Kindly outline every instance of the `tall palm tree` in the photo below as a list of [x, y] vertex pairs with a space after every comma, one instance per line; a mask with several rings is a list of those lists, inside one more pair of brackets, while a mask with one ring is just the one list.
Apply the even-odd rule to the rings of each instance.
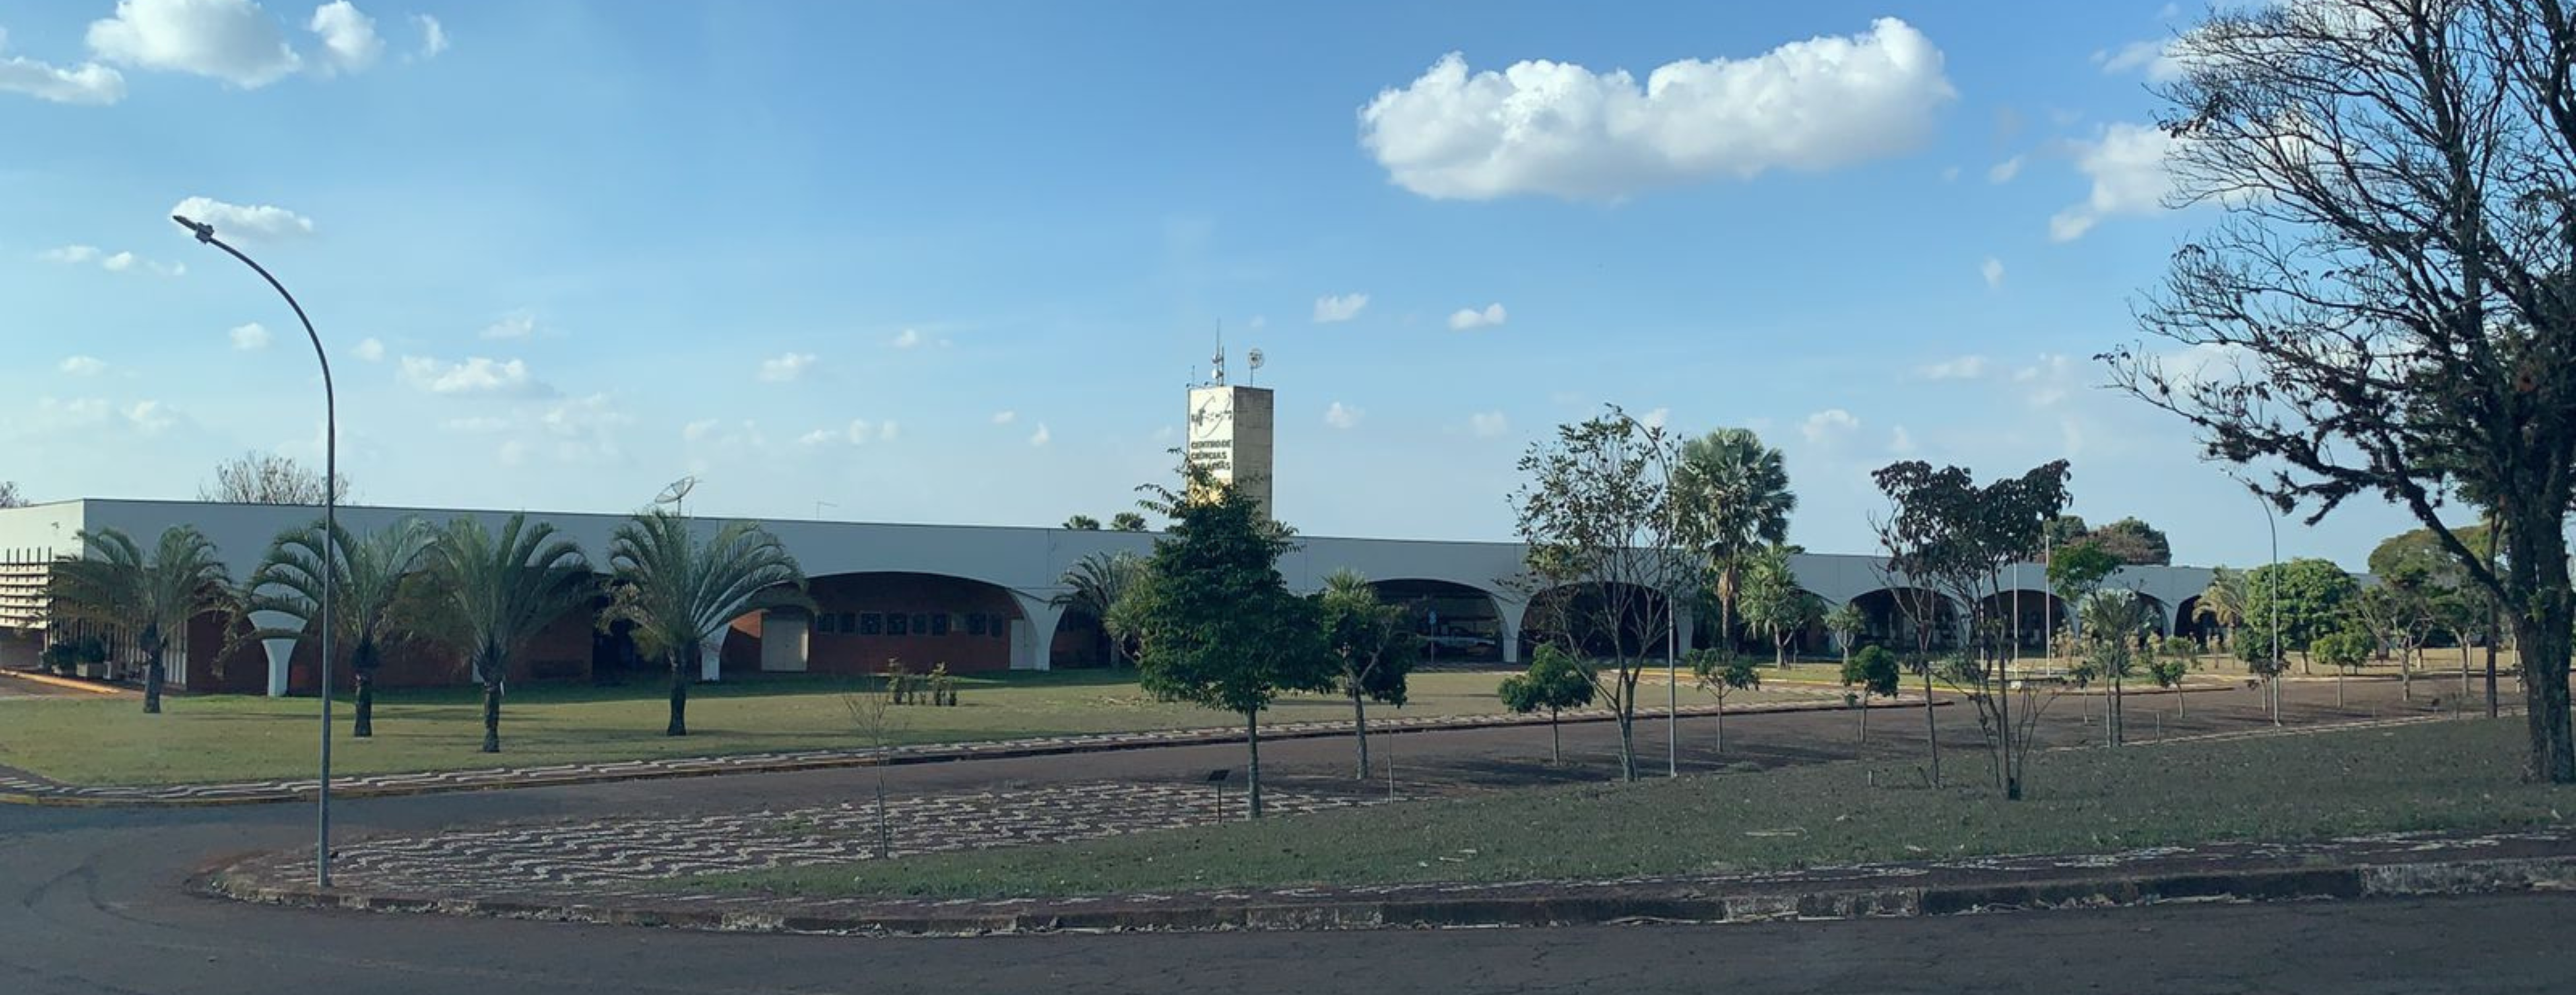
[[1114, 610], [1135, 586], [1147, 564], [1143, 558], [1130, 551], [1088, 554], [1066, 571], [1059, 580], [1065, 589], [1050, 599], [1053, 605], [1100, 621], [1108, 648], [1109, 660], [1113, 666], [1123, 663], [1126, 638], [1120, 615]]
[[2243, 621], [2248, 594], [2243, 573], [2222, 566], [2214, 569], [2208, 585], [2198, 596], [2194, 612], [2194, 620], [2204, 620], [2220, 627], [2224, 634], [2222, 638], [2232, 638], [2234, 631]]
[[144, 712], [159, 713], [166, 667], [164, 658], [173, 634], [183, 632], [188, 621], [207, 611], [237, 611], [237, 597], [213, 542], [191, 525], [166, 528], [148, 556], [125, 532], [110, 527], [79, 532], [85, 554], [61, 558], [53, 567], [50, 595], [56, 617], [115, 627], [130, 627], [146, 660]]
[[1680, 531], [1709, 559], [1720, 604], [1719, 635], [1722, 647], [1733, 652], [1733, 617], [1740, 586], [1742, 562], [1759, 549], [1786, 543], [1789, 519], [1796, 507], [1780, 450], [1765, 446], [1754, 432], [1739, 428], [1723, 428], [1683, 442], [1673, 482], [1682, 520]]
[[459, 517], [437, 532], [427, 558], [432, 585], [429, 600], [436, 637], [465, 655], [483, 689], [484, 752], [499, 752], [499, 717], [504, 685], [511, 661], [536, 634], [571, 610], [586, 605], [595, 594], [595, 579], [579, 547], [545, 522], [530, 523], [522, 512], [507, 520], [497, 536], [476, 520]]
[[609, 557], [615, 586], [612, 603], [601, 622], [629, 621], [640, 651], [666, 657], [672, 675], [666, 736], [686, 736], [685, 707], [693, 666], [718, 654], [731, 621], [747, 613], [780, 607], [813, 607], [804, 593], [806, 578], [781, 541], [760, 525], [746, 521], [728, 522], [702, 543], [693, 536], [687, 519], [658, 508], [635, 516], [614, 530]]
[[257, 637], [298, 637], [314, 631], [326, 575], [332, 585], [335, 646], [346, 647], [355, 690], [354, 738], [371, 737], [373, 681], [386, 649], [413, 636], [418, 628], [420, 585], [414, 575], [421, 567], [436, 533], [418, 519], [407, 517], [360, 539], [343, 527], [326, 543], [322, 521], [280, 533], [245, 588], [251, 610], [281, 613], [297, 621], [294, 630], [254, 632]]

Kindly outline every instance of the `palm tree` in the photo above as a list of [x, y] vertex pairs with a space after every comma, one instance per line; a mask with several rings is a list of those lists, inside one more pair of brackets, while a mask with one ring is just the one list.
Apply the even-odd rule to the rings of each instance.
[[1848, 665], [1857, 639], [1867, 626], [1867, 617], [1856, 603], [1847, 602], [1826, 613], [1823, 618], [1823, 624], [1834, 637], [1840, 649], [1843, 663]]
[[326, 554], [325, 524], [317, 522], [279, 534], [246, 587], [251, 609], [277, 612], [297, 620], [294, 629], [281, 632], [262, 630], [255, 637], [299, 636], [314, 629], [326, 573], [332, 586], [335, 644], [346, 647], [355, 689], [354, 738], [372, 736], [372, 689], [384, 650], [413, 636], [417, 630], [420, 588], [416, 578], [435, 533], [418, 519], [405, 517], [387, 528], [358, 539], [343, 528], [331, 537]]
[[166, 528], [153, 552], [147, 556], [128, 534], [111, 527], [77, 533], [85, 552], [80, 557], [66, 556], [53, 565], [50, 593], [52, 608], [58, 618], [135, 629], [137, 646], [146, 657], [144, 712], [159, 714], [167, 651], [171, 637], [198, 615], [210, 611], [237, 611], [237, 598], [213, 542], [191, 525]]
[[2099, 588], [2088, 593], [2076, 608], [2082, 621], [2083, 643], [2087, 646], [2088, 667], [2095, 676], [2109, 680], [2110, 693], [2106, 706], [2106, 731], [2110, 745], [2121, 745], [2125, 735], [2124, 682], [2137, 671], [2134, 647], [2140, 632], [2150, 624], [2146, 604], [2132, 591], [2120, 588]]
[[1723, 649], [1734, 650], [1733, 617], [1739, 591], [1741, 561], [1758, 549], [1786, 543], [1789, 518], [1798, 503], [1789, 483], [1780, 449], [1766, 447], [1754, 432], [1739, 428], [1723, 428], [1684, 442], [1673, 478], [1681, 517], [1681, 532], [1709, 558], [1720, 603], [1719, 637]]
[[1050, 599], [1054, 606], [1095, 619], [1101, 623], [1112, 666], [1124, 663], [1126, 637], [1120, 614], [1114, 610], [1135, 587], [1147, 564], [1143, 558], [1131, 552], [1118, 551], [1109, 553], [1092, 553], [1078, 561], [1061, 576], [1060, 583], [1066, 588]]
[[503, 688], [511, 660], [545, 627], [595, 596], [595, 581], [585, 557], [571, 540], [560, 538], [550, 523], [529, 523], [523, 513], [508, 518], [498, 536], [474, 519], [458, 517], [436, 533], [427, 559], [433, 583], [430, 602], [436, 621], [428, 628], [466, 657], [484, 690], [482, 752], [500, 752], [498, 727]]
[[612, 603], [601, 623], [630, 621], [639, 650], [665, 656], [672, 673], [666, 736], [686, 736], [685, 710], [692, 663], [715, 657], [732, 620], [751, 612], [790, 606], [811, 607], [801, 569], [782, 543], [762, 526], [748, 521], [728, 522], [702, 544], [692, 536], [687, 519], [658, 509], [637, 515], [617, 528], [611, 540], [610, 561], [616, 586]]
[[2242, 624], [2248, 595], [2244, 574], [2222, 566], [2214, 569], [2208, 585], [2198, 597], [2194, 612], [2195, 620], [2205, 620], [2220, 627], [2222, 643], [2233, 636], [2233, 629]]

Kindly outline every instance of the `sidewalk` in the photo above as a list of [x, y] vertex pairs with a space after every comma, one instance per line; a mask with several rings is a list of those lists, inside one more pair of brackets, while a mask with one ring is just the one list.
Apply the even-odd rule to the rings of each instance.
[[[883, 753], [866, 748], [757, 753], [506, 768], [489, 768], [333, 777], [331, 787], [335, 798], [375, 797], [653, 779], [1039, 756], [1242, 742], [1245, 733], [1239, 726], [897, 746]], [[314, 778], [202, 784], [123, 786], [66, 785], [18, 770], [0, 768], [0, 803], [67, 806], [125, 806], [254, 804], [312, 799], [318, 791]], [[1546, 715], [1488, 715], [1372, 718], [1368, 730], [1373, 734], [1545, 725]], [[1348, 736], [1351, 723], [1336, 721], [1264, 725], [1263, 740]], [[1727, 706], [1727, 715], [1847, 710], [1839, 701], [1804, 701]], [[1563, 713], [1564, 723], [1605, 722], [1614, 718], [1606, 709]], [[1921, 697], [1872, 700], [1873, 709], [1919, 707]], [[1687, 718], [1717, 714], [1717, 705], [1681, 707], [1677, 713]], [[1664, 715], [1661, 708], [1640, 708], [1639, 717]]]

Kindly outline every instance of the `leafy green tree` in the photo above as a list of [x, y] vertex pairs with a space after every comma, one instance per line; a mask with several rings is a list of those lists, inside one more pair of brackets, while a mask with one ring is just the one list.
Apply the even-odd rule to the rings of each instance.
[[2422, 568], [2413, 564], [2399, 564], [2393, 573], [2377, 575], [2378, 584], [2359, 591], [2351, 603], [2350, 620], [2371, 638], [2373, 646], [2394, 654], [2399, 668], [2402, 698], [2412, 702], [2412, 680], [2421, 646], [2440, 621], [2436, 590]]
[[429, 622], [423, 628], [465, 657], [483, 690], [483, 753], [500, 752], [500, 712], [509, 665], [539, 632], [571, 611], [588, 606], [596, 595], [596, 582], [588, 562], [573, 541], [559, 537], [551, 523], [529, 521], [523, 512], [507, 519], [497, 534], [473, 518], [459, 517], [437, 531], [428, 554]]
[[2366, 663], [2374, 647], [2367, 633], [2348, 628], [2334, 630], [2315, 635], [2310, 642], [2310, 650], [2317, 660], [2335, 669], [2337, 676], [2337, 702], [2339, 709], [2345, 705], [2344, 678], [2350, 671]]
[[1840, 677], [1848, 698], [1854, 704], [1859, 715], [1858, 741], [1865, 745], [1869, 697], [1895, 697], [1901, 676], [1899, 662], [1895, 655], [1882, 647], [1872, 645], [1849, 657], [1842, 666]]
[[2081, 541], [2089, 534], [2090, 530], [2085, 520], [2080, 516], [2069, 514], [2058, 514], [2051, 517], [2041, 526], [2039, 540], [2042, 550], [2050, 550]]
[[1596, 680], [1576, 658], [1557, 645], [1541, 644], [1526, 672], [1504, 679], [1497, 692], [1506, 708], [1516, 714], [1528, 714], [1543, 710], [1549, 714], [1552, 744], [1551, 763], [1562, 763], [1559, 716], [1562, 710], [1585, 707], [1595, 701]]
[[1160, 700], [1189, 702], [1244, 717], [1249, 755], [1249, 812], [1254, 819], [1262, 816], [1258, 716], [1283, 692], [1332, 690], [1338, 669], [1326, 647], [1312, 601], [1289, 593], [1276, 562], [1294, 546], [1290, 530], [1269, 520], [1253, 499], [1194, 464], [1186, 466], [1183, 490], [1153, 489], [1172, 525], [1155, 543], [1147, 572], [1152, 580], [1131, 592], [1141, 645], [1139, 668], [1142, 687]]
[[1124, 511], [1113, 514], [1109, 522], [1109, 528], [1114, 531], [1127, 532], [1141, 532], [1148, 531], [1148, 520], [1140, 513], [1133, 511]]
[[1753, 659], [1728, 649], [1695, 649], [1686, 654], [1685, 659], [1697, 680], [1698, 686], [1717, 700], [1714, 734], [1716, 752], [1723, 752], [1723, 724], [1726, 702], [1732, 691], [1760, 688], [1761, 675]]
[[1345, 568], [1327, 576], [1325, 588], [1316, 596], [1316, 607], [1327, 648], [1336, 663], [1341, 693], [1352, 702], [1357, 756], [1356, 778], [1367, 779], [1370, 770], [1366, 730], [1366, 702], [1373, 700], [1401, 708], [1406, 702], [1408, 675], [1421, 654], [1421, 640], [1410, 628], [1406, 606], [1384, 603], [1362, 574]]
[[1113, 666], [1125, 664], [1128, 638], [1122, 626], [1118, 607], [1141, 582], [1146, 566], [1145, 558], [1125, 551], [1091, 553], [1079, 560], [1062, 575], [1060, 582], [1064, 589], [1051, 597], [1051, 603], [1070, 612], [1092, 618], [1101, 623], [1108, 659]]
[[2084, 629], [2080, 642], [2084, 650], [2082, 667], [2087, 678], [2107, 681], [2110, 689], [2106, 710], [2106, 731], [2110, 745], [2121, 745], [2125, 739], [2124, 683], [2139, 674], [2140, 665], [2135, 652], [2140, 634], [2150, 625], [2148, 605], [2132, 591], [2118, 588], [2104, 588], [2091, 591], [2077, 605]]
[[2136, 517], [2125, 517], [2089, 531], [2084, 537], [2123, 564], [2137, 566], [2158, 566], [2171, 564], [2171, 553], [2167, 535]]
[[1773, 546], [1755, 552], [1746, 560], [1740, 598], [1742, 612], [1748, 626], [1766, 635], [1774, 645], [1776, 666], [1786, 668], [1788, 646], [1807, 628], [1822, 617], [1822, 601], [1799, 587], [1785, 548]]
[[2172, 690], [2178, 716], [2187, 715], [2187, 694], [2182, 685], [2197, 662], [2186, 641], [2176, 638], [2159, 638], [2151, 641], [2152, 652], [2147, 662], [2147, 675], [2157, 687]]
[[1634, 739], [1638, 684], [1647, 661], [1664, 649], [1674, 609], [1667, 592], [1688, 591], [1699, 572], [1681, 546], [1672, 481], [1677, 454], [1660, 427], [1645, 424], [1611, 405], [1601, 416], [1558, 428], [1555, 438], [1534, 443], [1517, 464], [1526, 481], [1515, 493], [1516, 530], [1526, 545], [1527, 576], [1523, 582], [1552, 623], [1552, 636], [1578, 652], [1577, 639], [1586, 634], [1605, 640], [1608, 668], [1588, 668], [1617, 725], [1622, 778], [1634, 781], [1639, 775]]
[[1866, 615], [1856, 603], [1847, 602], [1824, 615], [1823, 624], [1834, 637], [1843, 661], [1848, 663], [1857, 640], [1867, 627]]
[[628, 622], [640, 652], [665, 658], [671, 678], [666, 736], [686, 736], [687, 691], [702, 664], [713, 665], [732, 620], [753, 612], [792, 607], [812, 610], [801, 568], [780, 540], [759, 524], [747, 521], [726, 522], [703, 542], [694, 535], [688, 518], [657, 509], [635, 515], [618, 526], [611, 538], [612, 600], [598, 625]]
[[1963, 664], [1943, 669], [1976, 710], [1988, 748], [1991, 774], [2007, 800], [2021, 799], [2037, 723], [2049, 700], [2041, 697], [2037, 682], [2014, 682], [2006, 669], [2010, 640], [2007, 626], [1990, 617], [2007, 566], [2028, 556], [2041, 525], [2061, 513], [2067, 501], [2068, 463], [2058, 460], [1980, 487], [1967, 469], [1953, 466], [1936, 470], [1922, 461], [1904, 461], [1877, 470], [1872, 477], [1894, 506], [1891, 516], [1877, 524], [1881, 546], [1889, 552], [1888, 570], [1940, 592], [1969, 611], [1970, 644], [1959, 658]]
[[278, 534], [245, 588], [250, 610], [275, 612], [295, 620], [294, 629], [253, 633], [260, 638], [304, 636], [316, 632], [325, 578], [331, 584], [334, 652], [346, 652], [355, 692], [352, 737], [372, 737], [374, 683], [386, 650], [414, 638], [420, 623], [422, 588], [417, 575], [435, 533], [417, 518], [404, 517], [388, 527], [358, 538], [342, 527], [326, 541], [324, 523], [319, 521]]
[[[2300, 558], [2273, 565], [2261, 566], [2246, 572], [2246, 631], [2237, 641], [2238, 656], [2251, 662], [2309, 650], [2312, 639], [2341, 628], [2360, 587], [2352, 577], [2329, 560]], [[2278, 627], [2279, 654], [2273, 649], [2275, 623]]]
[[1786, 544], [1789, 520], [1798, 502], [1790, 488], [1781, 451], [1764, 445], [1756, 433], [1743, 428], [1723, 428], [1682, 442], [1672, 474], [1672, 488], [1684, 543], [1701, 551], [1711, 565], [1720, 606], [1719, 639], [1731, 650], [1743, 560], [1761, 548]]
[[1083, 531], [1099, 531], [1102, 527], [1101, 523], [1097, 518], [1084, 514], [1074, 514], [1067, 519], [1061, 527], [1066, 530]]
[[148, 554], [128, 534], [112, 527], [81, 531], [77, 534], [85, 553], [61, 558], [52, 567], [49, 593], [52, 611], [57, 618], [132, 630], [146, 662], [143, 710], [148, 714], [160, 713], [167, 651], [174, 634], [184, 634], [186, 624], [201, 613], [238, 611], [238, 596], [211, 540], [191, 525], [166, 528]]
[[2082, 625], [2081, 604], [2123, 564], [2097, 542], [2088, 538], [2068, 545], [2058, 547], [2052, 552], [2046, 569], [2047, 579], [2054, 593], [2075, 612], [2078, 628]]
[[[2569, 663], [2576, 622], [2567, 525], [2576, 483], [2576, 330], [2568, 235], [2576, 127], [2567, 81], [2576, 77], [2576, 35], [2562, 0], [2220, 4], [2173, 40], [2174, 79], [2161, 87], [2173, 204], [2210, 204], [2221, 220], [2174, 252], [2162, 287], [2138, 309], [2143, 331], [2162, 340], [2117, 349], [2107, 356], [2117, 386], [2197, 428], [2210, 458], [2268, 469], [2259, 487], [2285, 511], [2307, 507], [2311, 523], [2360, 496], [2406, 508], [2512, 617], [2524, 668], [2527, 776], [2534, 781], [2576, 783], [2576, 729], [2570, 726]], [[2503, 556], [2494, 562], [2442, 520], [2454, 495], [2491, 513], [2503, 536]]]

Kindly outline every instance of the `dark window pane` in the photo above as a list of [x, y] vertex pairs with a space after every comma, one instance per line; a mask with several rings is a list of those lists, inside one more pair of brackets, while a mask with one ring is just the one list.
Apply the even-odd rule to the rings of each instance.
[[944, 613], [935, 613], [930, 616], [930, 634], [936, 636], [944, 636], [949, 634], [951, 630], [951, 614]]
[[827, 613], [818, 616], [816, 620], [816, 629], [818, 633], [828, 634], [836, 632], [835, 616]]
[[916, 634], [927, 633], [929, 629], [929, 616], [925, 613], [916, 613], [911, 616], [911, 631]]
[[982, 613], [969, 613], [966, 617], [966, 625], [967, 635], [980, 636], [987, 634], [987, 616]]
[[855, 618], [854, 613], [845, 612], [839, 614], [839, 628], [844, 632], [856, 631], [854, 627]]
[[880, 635], [883, 631], [883, 616], [877, 613], [863, 613], [858, 616], [858, 623], [859, 627], [856, 631], [865, 635]]

